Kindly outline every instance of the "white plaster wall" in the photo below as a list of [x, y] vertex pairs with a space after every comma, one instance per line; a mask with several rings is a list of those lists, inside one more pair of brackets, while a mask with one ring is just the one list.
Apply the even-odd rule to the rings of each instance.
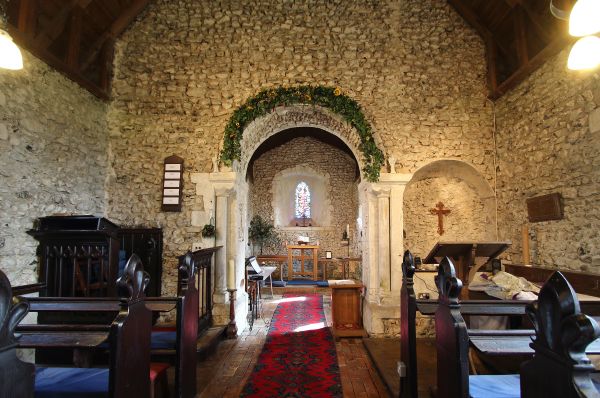
[[302, 181], [308, 185], [311, 197], [311, 222], [312, 226], [330, 226], [332, 210], [329, 194], [330, 179], [328, 174], [318, 172], [306, 164], [302, 164], [279, 172], [273, 179], [273, 206], [275, 226], [280, 227], [295, 226], [295, 191], [298, 184]]

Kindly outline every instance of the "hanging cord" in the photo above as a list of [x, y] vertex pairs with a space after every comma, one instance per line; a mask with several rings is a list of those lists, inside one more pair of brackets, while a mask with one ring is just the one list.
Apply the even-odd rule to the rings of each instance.
[[438, 292], [438, 290], [436, 289], [432, 289], [423, 278], [419, 277], [415, 271], [414, 276], [414, 277], [420, 280], [425, 285], [426, 289], [437, 294]]
[[497, 147], [496, 128], [497, 128], [496, 121], [496, 116], [495, 103], [488, 98], [485, 99], [490, 102], [492, 109], [493, 122], [492, 127], [492, 131], [493, 143], [494, 147], [493, 160], [493, 169], [494, 187], [493, 185], [495, 212], [495, 228], [496, 240], [500, 239], [499, 238], [498, 215], [498, 208], [497, 185], [497, 155], [498, 151]]

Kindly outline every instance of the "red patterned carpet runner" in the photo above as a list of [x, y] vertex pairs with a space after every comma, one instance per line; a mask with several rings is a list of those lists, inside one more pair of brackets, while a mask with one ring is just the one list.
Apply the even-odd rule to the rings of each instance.
[[288, 398], [325, 397], [341, 398], [343, 394], [334, 340], [327, 325], [323, 310], [323, 295], [312, 294], [302, 295], [286, 294], [278, 305], [273, 316], [265, 343], [256, 365], [242, 392], [241, 397], [283, 397]]

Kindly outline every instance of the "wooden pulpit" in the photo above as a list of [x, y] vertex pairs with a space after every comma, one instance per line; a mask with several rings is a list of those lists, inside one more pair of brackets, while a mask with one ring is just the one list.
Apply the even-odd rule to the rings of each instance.
[[[423, 261], [428, 264], [438, 263], [446, 256], [451, 258], [455, 265], [458, 278], [460, 278], [464, 286], [467, 286], [474, 276], [476, 271], [491, 260], [498, 257], [502, 253], [511, 245], [511, 242], [437, 242]], [[484, 258], [486, 261], [475, 261], [479, 258]], [[462, 289], [466, 293], [468, 289]], [[476, 262], [479, 264], [477, 267]]]

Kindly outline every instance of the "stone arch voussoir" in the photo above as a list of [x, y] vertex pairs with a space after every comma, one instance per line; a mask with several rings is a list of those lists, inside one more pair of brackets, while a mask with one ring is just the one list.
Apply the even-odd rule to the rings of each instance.
[[352, 152], [358, 164], [362, 180], [364, 179], [363, 170], [364, 162], [360, 149], [360, 138], [356, 130], [338, 115], [325, 108], [313, 105], [296, 104], [283, 107], [278, 107], [272, 112], [253, 121], [245, 128], [241, 142], [241, 154], [239, 162], [235, 167], [237, 171], [245, 175], [253, 154], [263, 142], [272, 136], [282, 131], [293, 128], [304, 127], [318, 128], [338, 137], [345, 143]]

